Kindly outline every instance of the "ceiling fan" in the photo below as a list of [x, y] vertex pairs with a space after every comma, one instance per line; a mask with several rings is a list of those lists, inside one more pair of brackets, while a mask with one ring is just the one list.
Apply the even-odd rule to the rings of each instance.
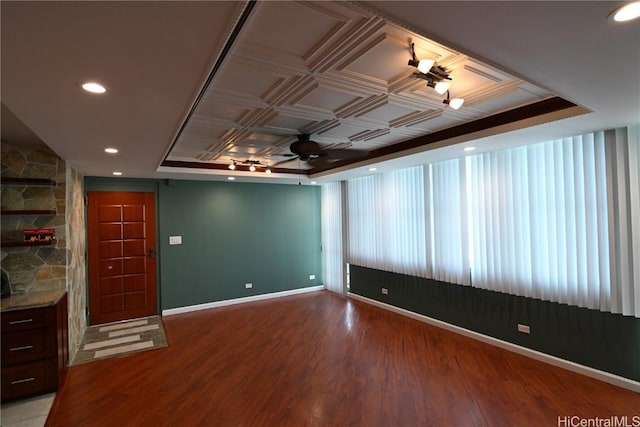
[[314, 166], [323, 165], [338, 160], [352, 160], [363, 158], [367, 156], [367, 151], [352, 149], [327, 149], [323, 148], [316, 142], [311, 140], [309, 134], [299, 134], [296, 141], [289, 146], [291, 153], [281, 154], [281, 156], [289, 157], [287, 159], [276, 163], [271, 166], [275, 166], [298, 159], [309, 163]]

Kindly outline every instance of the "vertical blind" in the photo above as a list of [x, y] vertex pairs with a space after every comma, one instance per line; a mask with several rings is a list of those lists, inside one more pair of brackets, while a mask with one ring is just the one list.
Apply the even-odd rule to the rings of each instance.
[[323, 185], [321, 189], [321, 230], [323, 261], [323, 277], [325, 287], [329, 290], [340, 293], [344, 293], [343, 274], [344, 263], [343, 246], [342, 207], [342, 198], [341, 183], [337, 182]]
[[[341, 216], [323, 209], [323, 228], [348, 234], [348, 254], [341, 259], [357, 265], [460, 284], [468, 284], [496, 291], [640, 317], [640, 147], [638, 126], [589, 134], [520, 147], [355, 179], [347, 181], [347, 221], [339, 228], [331, 225], [330, 215]], [[323, 206], [326, 200], [323, 186]]]
[[413, 168], [373, 175], [348, 181], [348, 212], [349, 246], [348, 262], [367, 267], [423, 277], [427, 276], [426, 237], [424, 216], [425, 210], [424, 167], [420, 166]]
[[470, 284], [469, 271], [467, 201], [466, 191], [465, 164], [463, 158], [436, 163], [430, 165], [430, 180], [431, 240], [431, 250], [432, 278], [442, 281], [461, 284]]
[[474, 261], [472, 267], [474, 286], [525, 296], [597, 309], [609, 310], [609, 303], [606, 292], [600, 292], [608, 286], [608, 217], [606, 209], [606, 198], [604, 152], [604, 134], [598, 133], [469, 157], [468, 163], [471, 176], [470, 187], [472, 228], [471, 239], [474, 243]]

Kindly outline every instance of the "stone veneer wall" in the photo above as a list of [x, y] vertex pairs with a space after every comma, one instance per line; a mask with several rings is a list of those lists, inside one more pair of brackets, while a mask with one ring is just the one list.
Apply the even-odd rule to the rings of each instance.
[[23, 229], [38, 228], [55, 228], [56, 242], [49, 246], [15, 247], [1, 247], [1, 266], [8, 274], [13, 292], [25, 292], [43, 290], [66, 289], [67, 275], [67, 251], [65, 214], [66, 210], [66, 162], [60, 158], [48, 147], [42, 143], [15, 143], [2, 141], [1, 150], [1, 177], [46, 178], [55, 181], [57, 185], [44, 187], [19, 185], [2, 185], [1, 206], [3, 210], [56, 210], [56, 215], [3, 215], [1, 227], [2, 240], [23, 240]]
[[84, 182], [83, 177], [67, 165], [67, 210], [67, 234], [68, 256], [67, 281], [69, 320], [69, 346], [70, 360], [72, 360], [80, 345], [82, 338], [87, 326], [86, 313], [87, 292], [86, 279], [86, 243], [84, 197]]
[[87, 326], [86, 317], [86, 243], [83, 177], [43, 143], [1, 142], [1, 177], [44, 178], [55, 180], [56, 185], [51, 187], [2, 185], [2, 195], [1, 206], [3, 210], [55, 210], [57, 214], [40, 216], [24, 215], [3, 215], [1, 228], [2, 240], [22, 240], [24, 228], [55, 228], [57, 242], [50, 246], [18, 247], [3, 247], [1, 251], [1, 266], [8, 274], [13, 292], [29, 292], [54, 289], [66, 289], [68, 293], [69, 344], [70, 360], [75, 355]]

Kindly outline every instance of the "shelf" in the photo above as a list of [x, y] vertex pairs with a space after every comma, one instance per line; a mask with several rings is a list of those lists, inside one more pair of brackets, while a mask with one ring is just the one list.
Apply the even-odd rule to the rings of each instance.
[[0, 244], [1, 247], [20, 247], [43, 246], [48, 246], [52, 245], [57, 241], [54, 240], [50, 241], [38, 241], [34, 242], [26, 241], [2, 241]]
[[2, 215], [56, 215], [56, 211], [54, 210], [1, 210], [0, 213]]
[[56, 182], [50, 179], [40, 178], [27, 178], [1, 177], [0, 182], [3, 185], [12, 185], [16, 186], [20, 185], [35, 186], [56, 186], [57, 184]]

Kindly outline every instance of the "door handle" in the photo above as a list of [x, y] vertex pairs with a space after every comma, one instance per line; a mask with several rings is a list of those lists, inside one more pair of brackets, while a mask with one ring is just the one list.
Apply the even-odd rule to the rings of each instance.
[[154, 247], [150, 247], [149, 252], [148, 250], [147, 256], [152, 257], [150, 258], [155, 258], [156, 254], [155, 248]]

